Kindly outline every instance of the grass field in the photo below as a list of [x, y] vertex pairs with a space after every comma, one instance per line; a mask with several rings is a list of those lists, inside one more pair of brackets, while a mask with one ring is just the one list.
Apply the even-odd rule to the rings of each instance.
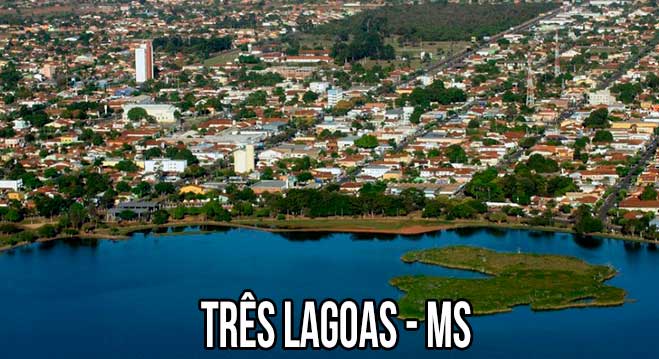
[[204, 66], [212, 66], [225, 64], [228, 62], [233, 62], [238, 56], [241, 50], [237, 49], [230, 49], [232, 50], [225, 51], [216, 55], [216, 56], [209, 58], [204, 61]]
[[[402, 60], [403, 56], [409, 59], [409, 66], [414, 67], [419, 67], [422, 63], [420, 55], [423, 51], [432, 54], [432, 62], [440, 61], [442, 57], [447, 57], [463, 50], [469, 46], [471, 42], [465, 41], [423, 41], [415, 43], [409, 43], [401, 44], [398, 40], [398, 36], [392, 36], [385, 39], [386, 43], [394, 47], [397, 59], [395, 60], [378, 60], [364, 59], [359, 62], [367, 68], [376, 64], [383, 66], [392, 65], [398, 67], [408, 65], [408, 62]], [[331, 49], [334, 44], [334, 40], [330, 36], [317, 34], [300, 34], [296, 36], [300, 43], [301, 47]]]
[[575, 307], [623, 305], [626, 294], [624, 290], [604, 284], [606, 280], [614, 277], [617, 271], [610, 267], [589, 264], [576, 258], [564, 256], [494, 252], [486, 249], [464, 246], [454, 246], [443, 248], [408, 252], [401, 258], [406, 263], [418, 262], [452, 268], [479, 272], [492, 276], [484, 279], [472, 279], [420, 276], [405, 276], [392, 279], [391, 284], [406, 293], [398, 302], [402, 318], [424, 318], [424, 308], [426, 299], [468, 299], [471, 303], [475, 314], [479, 315], [506, 312], [518, 305], [529, 305], [534, 310], [554, 310]]

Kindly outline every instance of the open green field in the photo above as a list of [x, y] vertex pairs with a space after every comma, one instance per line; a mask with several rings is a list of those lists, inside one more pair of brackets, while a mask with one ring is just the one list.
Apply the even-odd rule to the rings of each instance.
[[[363, 66], [368, 68], [376, 64], [383, 66], [393, 65], [397, 68], [408, 64], [406, 61], [402, 61], [401, 58], [405, 57], [410, 60], [408, 65], [415, 68], [421, 66], [422, 62], [420, 56], [423, 51], [431, 54], [432, 58], [431, 62], [436, 62], [445, 57], [448, 57], [465, 49], [472, 44], [468, 41], [425, 41], [403, 42], [399, 41], [400, 37], [395, 35], [386, 38], [385, 42], [394, 47], [397, 59], [395, 60], [379, 60], [363, 59], [359, 61]], [[332, 36], [320, 34], [305, 33], [296, 35], [296, 39], [299, 41], [302, 48], [318, 48], [331, 49], [334, 44]]]
[[[421, 52], [423, 52], [431, 54], [431, 64], [460, 52], [470, 46], [470, 42], [466, 41], [424, 41], [400, 44], [397, 37], [388, 37], [385, 42], [394, 47], [397, 59], [392, 61], [382, 60], [378, 60], [364, 59], [359, 62], [367, 68], [376, 64], [383, 66], [390, 64], [399, 67], [409, 64], [410, 67], [415, 68], [422, 66]], [[407, 61], [402, 60], [405, 57]]]
[[579, 259], [565, 256], [495, 252], [488, 249], [464, 246], [448, 247], [409, 252], [402, 256], [402, 260], [409, 263], [418, 262], [452, 268], [479, 272], [492, 277], [473, 279], [420, 276], [405, 276], [392, 279], [390, 283], [406, 293], [398, 302], [402, 318], [424, 318], [425, 300], [430, 299], [468, 299], [473, 307], [474, 314], [480, 315], [511, 311], [515, 305], [529, 305], [534, 310], [553, 310], [576, 307], [623, 305], [626, 294], [624, 290], [603, 283], [617, 273], [612, 267], [589, 264]]
[[225, 64], [228, 62], [232, 62], [239, 56], [240, 50], [236, 48], [236, 49], [227, 50], [220, 53], [213, 57], [209, 58], [204, 61], [204, 66], [212, 66]]

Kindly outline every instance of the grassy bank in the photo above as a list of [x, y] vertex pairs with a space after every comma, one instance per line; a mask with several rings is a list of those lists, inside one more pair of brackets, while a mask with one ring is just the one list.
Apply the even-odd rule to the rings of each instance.
[[[217, 226], [254, 229], [272, 232], [331, 232], [416, 235], [444, 230], [464, 228], [485, 228], [516, 229], [549, 232], [575, 233], [570, 229], [563, 227], [550, 227], [530, 226], [526, 224], [513, 222], [496, 223], [483, 220], [456, 220], [452, 221], [414, 217], [341, 217], [319, 218], [291, 217], [284, 220], [280, 220], [269, 218], [240, 218], [227, 222], [210, 221], [199, 216], [173, 221], [160, 225], [139, 222], [130, 222], [122, 224], [116, 223], [97, 228], [92, 232], [83, 232], [73, 235], [59, 235], [55, 237], [39, 238], [35, 242], [45, 242], [59, 239], [76, 238], [110, 239], [114, 240], [129, 239], [131, 234], [138, 231], [142, 231], [193, 226]], [[653, 243], [658, 242], [619, 234], [605, 233], [594, 233], [592, 236], [630, 241]], [[9, 236], [0, 236], [0, 251], [6, 250], [29, 244], [29, 242], [19, 242], [12, 245], [6, 241]], [[32, 223], [23, 225], [24, 229], [33, 231], [47, 223]], [[168, 233], [175, 235], [183, 232]]]
[[405, 276], [392, 279], [390, 283], [406, 293], [399, 301], [401, 317], [423, 319], [426, 299], [466, 299], [471, 302], [475, 314], [480, 315], [511, 311], [515, 305], [529, 305], [534, 310], [554, 310], [575, 307], [606, 306], [623, 305], [626, 294], [624, 290], [604, 284], [606, 280], [611, 278], [617, 273], [614, 269], [606, 266], [592, 265], [573, 257], [550, 255], [507, 253], [500, 253], [481, 248], [462, 246], [407, 252], [401, 259], [407, 263], [418, 262], [451, 268], [474, 271], [486, 274], [492, 277], [480, 279], [471, 279], [421, 276]]

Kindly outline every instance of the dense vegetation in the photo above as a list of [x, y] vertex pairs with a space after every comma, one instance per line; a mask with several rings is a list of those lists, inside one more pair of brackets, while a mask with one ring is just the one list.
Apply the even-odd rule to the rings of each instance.
[[169, 54], [175, 54], [179, 52], [186, 54], [191, 54], [203, 59], [214, 53], [230, 49], [232, 45], [232, 39], [230, 36], [220, 37], [213, 37], [208, 39], [199, 37], [191, 37], [184, 39], [179, 36], [171, 36], [167, 37], [158, 37], [153, 40], [153, 46], [155, 51], [163, 51]]
[[415, 5], [392, 5], [369, 11], [321, 26], [315, 29], [316, 33], [347, 38], [351, 35], [362, 32], [365, 23], [376, 23], [382, 25], [382, 33], [386, 35], [397, 35], [406, 40], [441, 41], [454, 40], [470, 40], [472, 36], [479, 38], [497, 33], [535, 17], [539, 14], [555, 8], [556, 4], [547, 2], [542, 3], [502, 4], [450, 4], [443, 2]]
[[390, 45], [385, 44], [386, 28], [386, 19], [378, 18], [367, 16], [361, 22], [359, 26], [353, 29], [351, 33], [341, 36], [339, 41], [336, 42], [332, 48], [331, 55], [337, 63], [352, 62], [366, 58], [385, 60], [390, 60], [395, 58], [395, 53], [394, 48]]
[[510, 253], [500, 253], [481, 248], [461, 246], [407, 252], [401, 259], [406, 262], [418, 262], [451, 268], [477, 271], [494, 277], [474, 279], [422, 276], [407, 276], [395, 278], [390, 283], [406, 293], [399, 303], [402, 318], [424, 318], [424, 307], [426, 299], [466, 299], [471, 302], [475, 314], [487, 314], [510, 311], [516, 305], [529, 305], [534, 310], [551, 310], [575, 307], [623, 305], [626, 294], [624, 290], [604, 284], [604, 281], [614, 276], [616, 272], [612, 267], [591, 265], [575, 258], [563, 256]]
[[518, 164], [512, 174], [507, 174], [500, 178], [496, 169], [491, 168], [475, 174], [471, 181], [467, 184], [465, 189], [467, 194], [481, 201], [503, 201], [507, 199], [514, 203], [528, 205], [532, 196], [547, 196], [554, 197], [561, 196], [568, 192], [578, 190], [572, 178], [558, 175], [554, 176], [541, 175], [558, 171], [558, 166], [556, 162], [550, 159], [545, 159], [539, 155], [534, 155], [525, 163]]

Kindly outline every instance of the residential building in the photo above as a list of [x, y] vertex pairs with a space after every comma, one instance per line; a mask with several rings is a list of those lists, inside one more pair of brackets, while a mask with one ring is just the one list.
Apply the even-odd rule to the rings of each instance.
[[234, 171], [238, 174], [245, 174], [254, 171], [255, 156], [254, 153], [254, 145], [246, 145], [244, 149], [241, 149], [234, 151]]

